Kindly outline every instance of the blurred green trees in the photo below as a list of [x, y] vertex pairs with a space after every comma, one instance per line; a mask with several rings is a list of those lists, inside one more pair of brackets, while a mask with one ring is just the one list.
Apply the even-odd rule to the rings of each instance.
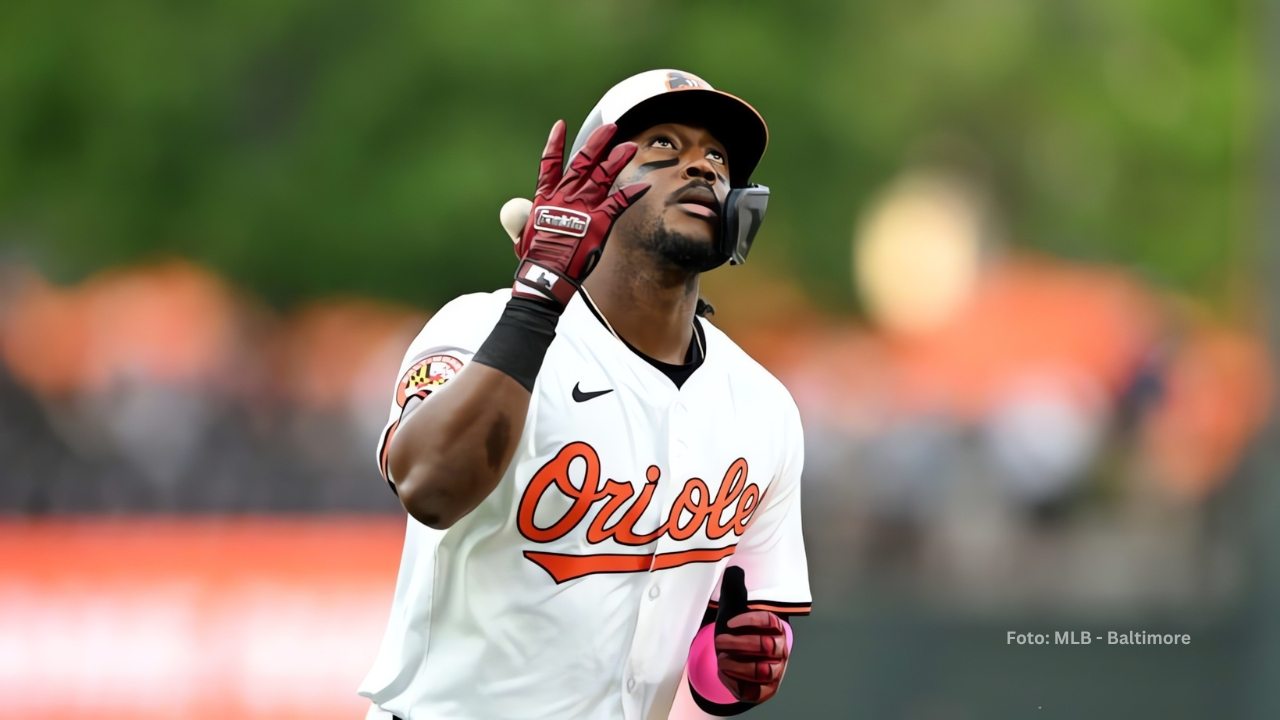
[[28, 259], [61, 279], [161, 253], [201, 259], [278, 302], [334, 292], [358, 292], [435, 306], [456, 293], [505, 285], [513, 260], [495, 216], [505, 198], [530, 192], [546, 131], [558, 116], [575, 125], [608, 85], [635, 71], [664, 66], [684, 67], [757, 105], [771, 125], [771, 147], [755, 177], [775, 189], [771, 215], [755, 252], [790, 267], [820, 302], [849, 307], [849, 236], [861, 203], [908, 162], [937, 153], [986, 179], [1007, 213], [1013, 240], [1061, 255], [1126, 264], [1166, 285], [1220, 302], [1255, 248], [1252, 196], [1260, 67], [1253, 48], [1256, 8], [1248, 1], [1138, 0], [1127, 1], [913, 0], [894, 2], [685, 3], [663, 0], [629, 3], [344, 3], [325, 0], [93, 3], [50, 0], [4, 4], [0, 15], [0, 235], [0, 257]]

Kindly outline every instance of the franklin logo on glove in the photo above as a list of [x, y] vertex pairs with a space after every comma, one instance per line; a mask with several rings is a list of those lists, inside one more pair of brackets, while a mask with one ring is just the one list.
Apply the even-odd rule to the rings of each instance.
[[534, 229], [578, 237], [585, 236], [590, 223], [590, 218], [587, 214], [563, 208], [553, 207], [543, 207], [538, 209]]

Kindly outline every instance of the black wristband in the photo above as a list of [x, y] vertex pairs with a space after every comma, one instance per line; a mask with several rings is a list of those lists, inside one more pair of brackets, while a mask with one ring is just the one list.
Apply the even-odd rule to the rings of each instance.
[[510, 376], [531, 392], [548, 348], [555, 336], [555, 329], [560, 316], [560, 309], [538, 301], [513, 296], [509, 301], [494, 328], [474, 356], [473, 361], [493, 368]]

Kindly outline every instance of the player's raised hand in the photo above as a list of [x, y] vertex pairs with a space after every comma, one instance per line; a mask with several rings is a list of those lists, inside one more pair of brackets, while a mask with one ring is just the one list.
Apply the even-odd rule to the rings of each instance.
[[769, 611], [748, 609], [744, 570], [735, 566], [731, 566], [725, 569], [719, 600], [714, 641], [720, 681], [741, 702], [762, 703], [776, 694], [783, 676], [789, 656], [789, 645], [784, 624], [780, 617]]
[[563, 168], [565, 125], [561, 119], [553, 126], [541, 159], [537, 188], [530, 213], [515, 249], [521, 259], [512, 295], [544, 301], [563, 308], [598, 261], [606, 238], [616, 218], [649, 188], [648, 183], [635, 183], [610, 192], [616, 178], [638, 150], [633, 142], [622, 143], [605, 153], [617, 130], [615, 124], [605, 124], [592, 133], [583, 147], [571, 160], [567, 170]]

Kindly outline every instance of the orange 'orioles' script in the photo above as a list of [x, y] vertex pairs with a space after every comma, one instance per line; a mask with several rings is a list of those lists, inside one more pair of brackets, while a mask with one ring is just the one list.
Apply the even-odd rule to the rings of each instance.
[[[677, 541], [688, 540], [703, 530], [707, 539], [718, 540], [730, 534], [742, 536], [762, 499], [758, 485], [747, 483], [748, 462], [740, 457], [729, 465], [714, 499], [705, 480], [695, 477], [688, 479], [665, 520], [651, 531], [641, 532], [635, 527], [649, 506], [661, 474], [658, 466], [648, 466], [645, 484], [637, 496], [631, 483], [607, 479], [601, 484], [600, 458], [594, 448], [585, 442], [568, 443], [534, 475], [521, 497], [517, 519], [519, 531], [532, 542], [547, 543], [559, 540], [587, 520], [586, 539], [591, 545], [610, 540], [625, 546], [645, 546], [665, 536]], [[662, 553], [611, 553], [582, 555], [527, 551], [524, 556], [547, 571], [557, 583], [596, 573], [636, 572], [671, 568], [695, 562], [714, 562], [733, 554], [737, 543], [717, 548], [695, 549]], [[541, 528], [535, 521], [535, 513], [544, 495], [552, 489], [573, 502], [564, 514], [549, 525]], [[575, 460], [586, 464], [581, 488], [572, 484], [569, 471]], [[734, 510], [726, 522], [725, 515], [729, 509]], [[598, 504], [593, 517], [587, 518]]]

